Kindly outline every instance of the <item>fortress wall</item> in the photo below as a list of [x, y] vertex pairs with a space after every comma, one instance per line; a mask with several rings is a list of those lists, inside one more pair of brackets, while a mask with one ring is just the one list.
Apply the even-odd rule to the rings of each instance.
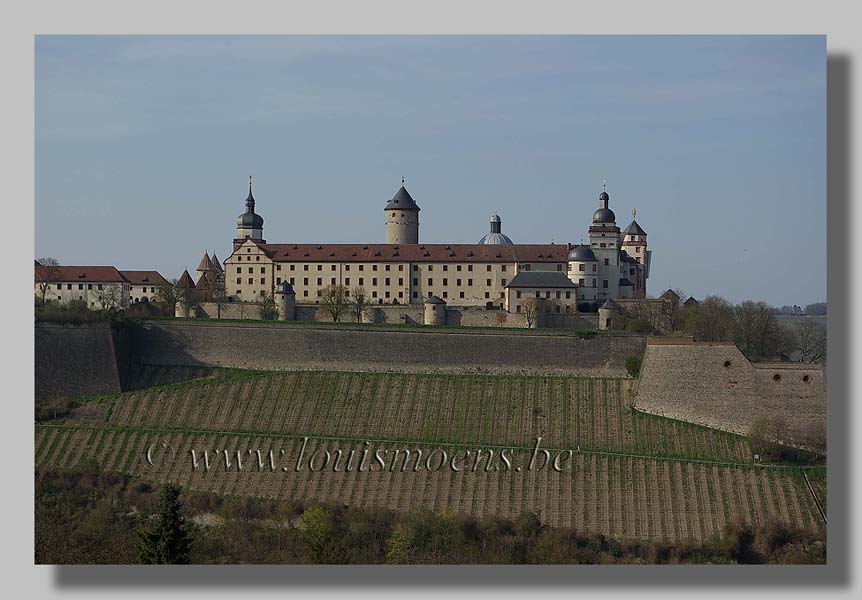
[[388, 328], [384, 327], [328, 326], [253, 323], [153, 321], [136, 324], [133, 337], [133, 354], [143, 364], [200, 365], [278, 370], [298, 369], [378, 370], [416, 372], [489, 372], [612, 375], [623, 375], [625, 357], [643, 354], [646, 338], [635, 335], [597, 335], [589, 340], [574, 334], [536, 330], [519, 332], [500, 330], [477, 331]]
[[109, 323], [93, 323], [77, 325], [39, 322], [35, 324], [35, 401], [41, 402], [121, 391], [121, 372], [125, 367], [128, 340], [121, 336], [119, 355], [116, 350], [112, 331]]
[[826, 412], [826, 384], [822, 369], [790, 363], [753, 365], [734, 344], [670, 343], [668, 339], [656, 344], [651, 339], [646, 348], [635, 400], [636, 408], [652, 413], [746, 434], [754, 418], [760, 416], [768, 418], [783, 417], [788, 424], [787, 443], [802, 443], [812, 427], [825, 426]]

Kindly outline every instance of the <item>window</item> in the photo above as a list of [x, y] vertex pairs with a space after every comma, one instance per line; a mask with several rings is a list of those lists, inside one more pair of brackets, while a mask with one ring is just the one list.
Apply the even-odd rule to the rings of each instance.
[[486, 286], [491, 286], [491, 279], [486, 279]]
[[504, 272], [506, 272], [507, 268], [506, 264], [501, 266], [501, 271]]
[[350, 271], [350, 265], [348, 264], [349, 265], [345, 265], [345, 271]]
[[490, 293], [486, 291], [484, 294], [484, 296], [486, 299], [490, 298]]
[[[88, 283], [88, 288], [86, 289], [91, 290], [93, 289], [91, 282], [89, 285]], [[144, 288], [144, 292], [146, 292], [146, 288]]]
[[448, 296], [448, 292], [447, 291], [443, 291], [442, 293], [442, 297], [445, 298], [449, 297]]
[[486, 271], [489, 272], [493, 269], [492, 268], [491, 265], [486, 265]]
[[72, 288], [72, 284], [67, 284], [67, 290], [71, 290]]
[[359, 271], [363, 271], [364, 269], [364, 265], [360, 265], [362, 264], [358, 265], [358, 269]]
[[260, 260], [260, 256], [259, 255], [255, 257], [256, 261], [259, 261]]
[[[318, 264], [317, 267], [317, 271], [322, 271], [322, 265]], [[346, 269], [349, 270], [349, 269], [350, 268]]]
[[364, 285], [364, 279], [365, 278], [361, 277], [359, 278], [358, 279], [358, 283], [360, 286]]
[[283, 270], [282, 269], [282, 265], [281, 264], [277, 264], [276, 266], [276, 270], [279, 271]]
[[376, 265], [372, 265], [372, 271], [377, 271], [378, 269], [378, 265], [374, 264]]
[[322, 285], [322, 278], [317, 278], [317, 285], [320, 286]]
[[378, 280], [375, 276], [373, 279], [372, 277], [372, 284], [373, 286], [377, 286]]
[[428, 278], [428, 286], [433, 286], [433, 278]]
[[521, 298], [521, 291], [519, 290], [517, 291], [516, 292], [516, 296], [517, 298]]
[[468, 280], [468, 286], [473, 286], [473, 280], [474, 279], [470, 278]]
[[309, 265], [305, 264], [304, 266], [303, 264], [303, 269], [304, 271], [308, 271], [309, 269]]
[[516, 307], [516, 312], [519, 313], [521, 312], [521, 306], [519, 303]]
[[385, 266], [385, 271], [390, 271], [390, 269], [391, 265], [387, 264]]
[[236, 284], [239, 285], [241, 284], [241, 278], [237, 278], [236, 280]]
[[260, 270], [261, 273], [265, 273], [265, 267], [261, 267]]
[[248, 267], [247, 270], [247, 272], [251, 274], [252, 272], [253, 274], [253, 267]]
[[462, 290], [460, 293], [459, 291], [459, 298], [463, 299], [464, 297], [465, 299], [465, 294]]
[[462, 284], [462, 280], [460, 279], [456, 279], [456, 286], [461, 286]]
[[433, 271], [433, 265], [428, 265], [428, 271]]
[[462, 266], [461, 265], [457, 265], [456, 267], [456, 271], [460, 272], [462, 270]]
[[583, 287], [585, 284], [585, 279], [583, 278], [579, 278], [578, 283], [579, 286]]
[[307, 286], [309, 281], [307, 277], [304, 277], [303, 280], [303, 285]]
[[448, 271], [448, 265], [443, 265], [442, 269], [443, 269], [444, 272]]
[[386, 277], [384, 283], [385, 286], [390, 286], [390, 278], [388, 277]]
[[562, 264], [557, 264], [556, 269], [559, 272], [563, 271], [562, 270]]
[[606, 243], [602, 242], [601, 244], [600, 242], [600, 246], [601, 248], [605, 248], [606, 247]]
[[550, 298], [550, 291], [546, 291], [545, 294], [545, 298], [548, 299]]
[[608, 280], [603, 280], [603, 288], [608, 288]]
[[414, 264], [413, 266], [413, 270], [414, 272], [419, 270], [419, 269], [418, 265]]
[[609, 266], [609, 260], [608, 258], [604, 258], [604, 264], [605, 266]]
[[375, 290], [376, 291], [372, 291], [372, 298], [377, 298], [377, 291]]
[[248, 278], [247, 282], [249, 285], [253, 284], [253, 280], [252, 278]]
[[[448, 284], [448, 278], [443, 278], [442, 283], [443, 286], [447, 286]], [[444, 269], [445, 271], [445, 268]]]
[[419, 281], [418, 278], [413, 278], [413, 286], [417, 286], [419, 285]]
[[241, 273], [241, 267], [236, 267], [236, 271], [237, 273]]
[[535, 293], [535, 298], [540, 298], [540, 293], [541, 292], [537, 291]]
[[290, 270], [293, 271], [295, 270], [295, 265], [293, 264], [290, 265]]
[[282, 279], [281, 277], [277, 277], [276, 280], [276, 284], [279, 285], [282, 283]]
[[596, 263], [593, 263], [592, 267], [592, 271], [595, 272], [597, 271], [597, 267]]
[[295, 278], [293, 277], [292, 276], [289, 280], [290, 284], [293, 285], [295, 284]]
[[531, 269], [531, 265], [529, 264], [524, 264], [523, 266], [523, 270], [526, 271], [530, 271]]
[[399, 286], [403, 286], [404, 284], [404, 279], [400, 277], [398, 279], [398, 284]]
[[349, 286], [350, 284], [350, 279], [351, 278], [347, 277], [345, 279], [345, 285]]
[[98, 290], [102, 290], [103, 289], [103, 285], [101, 284], [97, 284], [97, 288]]
[[570, 291], [566, 291], [566, 299], [570, 299], [571, 297], [571, 293]]
[[334, 264], [332, 265], [331, 266], [331, 271], [336, 271], [336, 265]]
[[473, 270], [473, 265], [468, 265], [468, 272], [472, 272]]
[[332, 277], [334, 278], [331, 278], [331, 284], [329, 285], [336, 285], [336, 278]]
[[260, 282], [262, 285], [266, 283], [266, 279], [261, 277]]
[[412, 296], [414, 299], [418, 299], [418, 292], [414, 291], [412, 294]]
[[308, 295], [308, 291], [307, 289], [303, 291], [303, 295], [304, 297], [308, 297], [309, 293]]
[[507, 281], [505, 278], [501, 280], [501, 284], [504, 288], [506, 286], [507, 282]]

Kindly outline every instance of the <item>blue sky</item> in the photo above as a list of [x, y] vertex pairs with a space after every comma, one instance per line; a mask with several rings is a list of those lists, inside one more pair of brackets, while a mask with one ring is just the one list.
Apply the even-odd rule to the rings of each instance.
[[605, 178], [620, 227], [628, 225], [633, 207], [654, 251], [650, 293], [678, 287], [699, 298], [714, 292], [734, 301], [750, 298], [781, 305], [826, 299], [826, 37], [417, 36], [413, 37], [214, 36], [93, 37], [41, 36], [36, 39], [36, 256], [55, 256], [64, 264], [111, 264], [128, 269], [155, 268], [170, 278], [195, 267], [205, 249], [229, 256], [236, 218], [242, 211], [250, 174], [269, 242], [384, 242], [383, 207], [404, 178], [421, 209], [421, 242], [474, 242], [487, 232], [490, 213], [500, 211], [504, 231], [517, 243], [576, 243], [584, 239]]

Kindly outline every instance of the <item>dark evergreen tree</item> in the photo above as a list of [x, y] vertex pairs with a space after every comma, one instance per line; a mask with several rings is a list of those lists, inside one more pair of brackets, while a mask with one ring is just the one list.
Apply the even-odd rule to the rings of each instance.
[[167, 483], [161, 491], [158, 513], [150, 524], [146, 527], [137, 531], [138, 538], [137, 557], [139, 562], [145, 564], [188, 564], [191, 541], [191, 537], [184, 517], [182, 513], [183, 504], [180, 498], [180, 488]]

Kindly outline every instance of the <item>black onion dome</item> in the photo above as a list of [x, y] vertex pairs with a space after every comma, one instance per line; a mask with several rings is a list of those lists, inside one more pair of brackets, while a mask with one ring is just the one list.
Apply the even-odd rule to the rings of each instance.
[[573, 261], [595, 261], [597, 260], [590, 246], [583, 244], [581, 244], [573, 247], [568, 256], [568, 260]]
[[611, 209], [607, 208], [599, 208], [594, 212], [593, 217], [593, 223], [608, 223], [615, 222], [615, 213]]
[[251, 180], [249, 183], [249, 192], [246, 201], [246, 212], [237, 217], [237, 225], [241, 227], [260, 229], [263, 228], [264, 221], [262, 217], [255, 212], [255, 200], [252, 194], [251, 185]]

